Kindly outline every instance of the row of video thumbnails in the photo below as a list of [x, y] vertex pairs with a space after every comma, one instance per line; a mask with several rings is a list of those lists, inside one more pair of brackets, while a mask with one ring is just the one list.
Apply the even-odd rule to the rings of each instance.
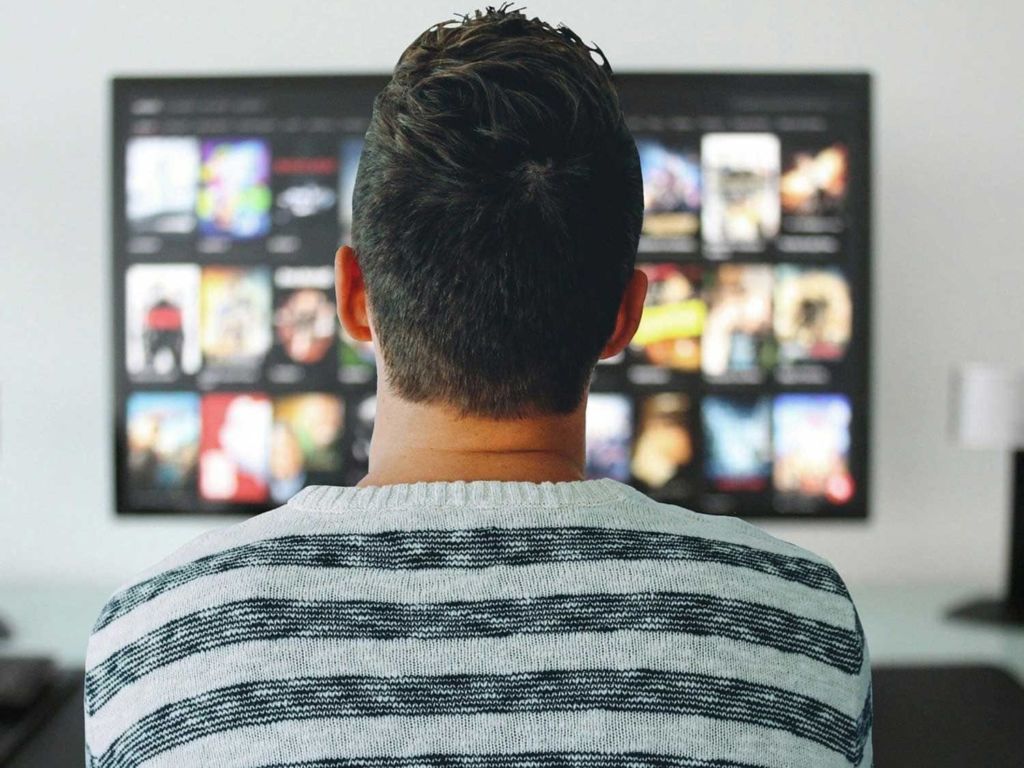
[[[375, 376], [373, 345], [348, 338], [337, 321], [333, 267], [201, 266], [194, 264], [134, 264], [126, 272], [125, 367], [132, 382], [153, 384], [177, 382], [186, 377], [196, 377], [200, 388], [264, 382], [277, 386], [326, 386], [326, 382], [365, 383]], [[641, 264], [650, 281], [641, 323], [628, 352], [599, 366], [605, 371], [622, 366], [633, 383], [647, 385], [665, 384], [674, 374], [695, 374], [714, 384], [761, 384], [772, 374], [780, 385], [833, 385], [834, 371], [846, 359], [853, 333], [854, 307], [849, 280], [840, 267], [785, 264], [681, 264], [660, 262]]]
[[[302, 251], [304, 236], [347, 238], [350, 232], [353, 190], [363, 141], [358, 137], [273, 141], [265, 137], [156, 136], [135, 136], [127, 140], [125, 159], [125, 213], [129, 254], [153, 254], [189, 242], [201, 253], [227, 253], [240, 243], [258, 244], [269, 253], [288, 255]], [[842, 249], [842, 236], [849, 226], [850, 152], [843, 141], [794, 142], [788, 137], [766, 132], [669, 136], [639, 135], [637, 141], [643, 179], [645, 212], [640, 252], [674, 252], [718, 258], [773, 249], [780, 253], [837, 255]]]
[[[673, 391], [634, 396], [604, 392], [591, 394], [587, 407], [587, 477], [607, 477], [634, 484], [659, 498], [687, 503], [699, 494], [771, 493], [777, 498], [822, 505], [843, 505], [852, 499], [855, 489], [850, 467], [851, 403], [844, 394], [706, 395], [699, 399]], [[126, 455], [129, 492], [141, 496], [231, 504], [282, 504], [309, 482], [355, 484], [366, 472], [376, 407], [376, 396], [344, 397], [335, 393], [312, 392], [274, 396], [262, 393], [133, 392], [126, 401]]]

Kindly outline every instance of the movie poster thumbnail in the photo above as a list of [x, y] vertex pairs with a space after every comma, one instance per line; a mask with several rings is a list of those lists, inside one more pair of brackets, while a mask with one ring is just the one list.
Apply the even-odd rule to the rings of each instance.
[[330, 266], [278, 267], [273, 273], [274, 289], [274, 341], [268, 362], [267, 376], [273, 383], [299, 384], [312, 376], [324, 381], [330, 380], [335, 366], [337, 331], [337, 309], [334, 296], [334, 271]]
[[[781, 203], [783, 215], [792, 217], [834, 218], [843, 214], [848, 189], [849, 171], [848, 150], [844, 144], [838, 142], [815, 150], [805, 148], [787, 151], [780, 183]], [[803, 222], [802, 226], [812, 226], [815, 222]], [[801, 221], [792, 223], [801, 227]]]
[[687, 393], [665, 392], [647, 396], [639, 400], [636, 435], [632, 453], [631, 474], [640, 489], [657, 499], [680, 501], [692, 498], [697, 490], [699, 475], [696, 459], [698, 449], [695, 443], [693, 402]]
[[644, 216], [639, 248], [641, 252], [658, 250], [691, 252], [696, 249], [696, 238], [700, 224], [701, 188], [701, 170], [699, 153], [696, 148], [688, 149], [650, 138], [639, 138], [637, 144], [642, 173], [644, 193]]
[[187, 392], [136, 392], [127, 397], [126, 406], [127, 477], [129, 495], [146, 504], [145, 499], [176, 507], [186, 505], [194, 498], [200, 441], [200, 403], [198, 394]]
[[704, 471], [709, 490], [722, 493], [759, 492], [768, 490], [772, 467], [771, 400], [767, 397], [749, 397], [709, 395], [704, 398], [701, 404], [704, 444]]
[[272, 343], [272, 291], [270, 269], [265, 267], [218, 267], [202, 268], [200, 300], [201, 334], [201, 347], [206, 365], [203, 372], [219, 380], [254, 380]]
[[784, 235], [777, 242], [779, 251], [783, 253], [837, 255], [841, 250], [841, 235], [846, 226], [845, 208], [850, 167], [846, 145], [837, 142], [827, 146], [786, 148], [780, 185]]
[[356, 485], [368, 473], [371, 442], [376, 414], [376, 394], [368, 393], [361, 397], [348, 400], [350, 407], [348, 422], [350, 436], [344, 470], [345, 484]]
[[853, 306], [849, 283], [839, 268], [780, 265], [775, 268], [774, 307], [774, 330], [778, 346], [779, 363], [785, 365], [806, 363], [839, 362], [845, 355], [852, 336]]
[[803, 511], [815, 511], [815, 501], [838, 505], [848, 503], [854, 496], [855, 486], [849, 466], [850, 446], [851, 406], [847, 396], [835, 394], [786, 394], [777, 396], [774, 403], [773, 434], [774, 458], [773, 482], [778, 502], [788, 503], [786, 511], [800, 511], [800, 501], [812, 503], [803, 507]]
[[202, 500], [214, 502], [245, 503], [264, 503], [270, 499], [270, 464], [269, 460], [273, 420], [273, 407], [269, 397], [259, 393], [216, 393], [202, 395], [201, 408], [202, 417], [199, 470], [199, 493]]
[[701, 226], [702, 238], [710, 254], [728, 255], [729, 251], [752, 252], [764, 250], [779, 233], [781, 215], [779, 187], [780, 165], [780, 140], [772, 133], [713, 133], [703, 136], [701, 148], [703, 191]]
[[323, 393], [305, 393], [278, 397], [273, 401], [273, 424], [270, 442], [269, 482], [271, 499], [278, 503], [285, 503], [308, 483], [310, 475], [319, 476], [331, 484], [339, 484], [342, 460], [340, 444], [344, 428], [344, 404], [339, 396]]
[[125, 166], [126, 218], [130, 231], [135, 234], [164, 235], [189, 235], [196, 229], [196, 207], [200, 170], [200, 142], [194, 137], [149, 136], [129, 138], [126, 147]]
[[701, 367], [705, 378], [716, 383], [759, 384], [774, 366], [777, 353], [773, 330], [773, 271], [770, 265], [722, 264], [705, 272], [705, 294], [708, 307], [702, 340]]
[[351, 244], [351, 232], [354, 190], [357, 172], [364, 142], [361, 137], [353, 137], [342, 140], [339, 150], [340, 165], [338, 176], [338, 217], [342, 242]]
[[373, 381], [376, 375], [376, 361], [373, 341], [357, 341], [338, 323], [338, 345], [337, 349], [338, 379], [341, 383], [350, 384], [364, 384]]
[[136, 381], [171, 381], [197, 373], [201, 365], [199, 309], [200, 268], [191, 264], [136, 264], [127, 268], [125, 276], [126, 338], [125, 361], [128, 374]]
[[586, 477], [591, 478], [610, 478], [627, 483], [630, 476], [630, 448], [633, 426], [631, 401], [624, 395], [609, 393], [594, 393], [589, 396], [586, 413]]
[[272, 219], [274, 236], [285, 245], [295, 241], [296, 249], [301, 246], [302, 238], [315, 239], [314, 247], [329, 248], [336, 244], [338, 223], [338, 172], [339, 162], [334, 141], [327, 139], [296, 139], [281, 145], [275, 145], [275, 152], [272, 162], [272, 182], [274, 197]]
[[682, 372], [699, 372], [701, 368], [701, 341], [708, 310], [703, 294], [703, 266], [692, 264], [655, 263], [638, 265], [648, 278], [648, 288], [641, 321], [631, 343], [634, 362]]
[[271, 169], [271, 152], [269, 142], [256, 138], [233, 139], [208, 139], [201, 142], [200, 184], [196, 209], [201, 234], [207, 236], [243, 240], [266, 236], [270, 230], [272, 198], [270, 185]]

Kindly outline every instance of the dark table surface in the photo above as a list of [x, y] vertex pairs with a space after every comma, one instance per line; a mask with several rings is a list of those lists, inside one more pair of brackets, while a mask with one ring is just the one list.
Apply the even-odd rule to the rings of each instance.
[[1024, 688], [1002, 669], [988, 666], [913, 667], [879, 668], [874, 671], [875, 728], [874, 733], [875, 760], [877, 768], [954, 768], [1022, 768], [1024, 764]]
[[4, 768], [82, 768], [84, 761], [83, 670], [63, 670], [51, 690], [32, 716], [34, 732], [7, 762], [2, 762]]

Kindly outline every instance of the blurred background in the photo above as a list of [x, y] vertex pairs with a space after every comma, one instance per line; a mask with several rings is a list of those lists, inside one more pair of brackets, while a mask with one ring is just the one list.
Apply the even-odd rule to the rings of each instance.
[[[970, 361], [1024, 369], [1024, 271], [1019, 210], [1024, 100], [1019, 99], [1024, 9], [1019, 3], [797, 1], [587, 2], [533, 0], [525, 10], [553, 23], [562, 22], [601, 46], [617, 72], [858, 72], [872, 75], [872, 302], [870, 487], [866, 519], [757, 520], [772, 533], [826, 556], [838, 567], [858, 602], [874, 659], [882, 668], [944, 669], [954, 677], [878, 678], [879, 718], [888, 706], [946, 692], [978, 701], [978, 723], [1024, 715], [1019, 688], [1011, 680], [1024, 678], [1024, 638], [1020, 627], [947, 619], [948, 610], [970, 598], [1004, 593], [1010, 553], [1012, 445], [969, 451], [950, 435], [952, 371]], [[115, 514], [111, 201], [111, 79], [119, 75], [384, 74], [415, 35], [433, 23], [467, 10], [448, 2], [219, 2], [180, 0], [174, 3], [35, 2], [8, 11], [0, 28], [0, 71], [5, 72], [0, 128], [0, 472], [0, 613], [13, 632], [0, 654], [46, 656], [70, 671], [81, 665], [91, 620], [117, 585], [203, 531], [240, 519], [220, 516], [120, 516]], [[890, 765], [943, 765], [894, 757], [935, 722], [914, 724], [910, 705], [879, 725], [879, 738], [890, 739]], [[998, 748], [1009, 732], [971, 721], [956, 742], [966, 750]], [[990, 670], [961, 679], [963, 664]], [[993, 756], [974, 764], [1003, 765]]]

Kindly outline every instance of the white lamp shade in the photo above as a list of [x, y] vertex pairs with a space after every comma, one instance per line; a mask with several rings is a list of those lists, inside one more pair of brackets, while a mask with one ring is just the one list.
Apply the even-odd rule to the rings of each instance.
[[1024, 449], [1024, 371], [987, 364], [972, 363], [961, 366], [954, 372], [951, 393], [951, 415], [952, 437], [963, 447], [981, 449]]

